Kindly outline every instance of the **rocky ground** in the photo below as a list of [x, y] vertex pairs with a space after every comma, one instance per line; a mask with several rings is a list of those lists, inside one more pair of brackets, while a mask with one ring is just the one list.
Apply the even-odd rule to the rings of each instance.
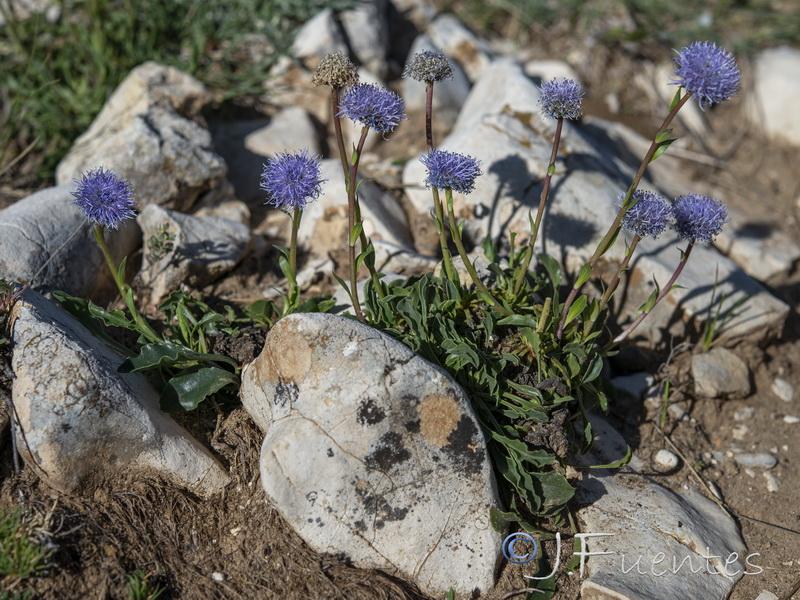
[[[742, 306], [751, 309], [764, 297], [784, 303], [789, 312], [761, 327], [721, 332], [714, 350], [728, 349], [740, 362], [726, 362], [718, 382], [700, 370], [703, 311], [684, 301], [696, 318], [670, 315], [657, 335], [641, 336], [610, 361], [619, 395], [607, 417], [638, 458], [614, 477], [654, 483], [682, 494], [691, 485], [737, 524], [754, 568], [732, 587], [731, 600], [789, 600], [800, 585], [800, 444], [800, 273], [797, 269], [800, 183], [796, 175], [797, 146], [771, 132], [768, 118], [747, 118], [756, 80], [756, 64], [742, 59], [746, 82], [740, 98], [706, 113], [695, 112], [678, 126], [681, 142], [651, 177], [667, 193], [682, 194], [686, 186], [722, 198], [731, 206], [732, 221], [717, 245], [765, 288]], [[48, 569], [28, 583], [35, 598], [127, 598], [127, 573], [140, 568], [167, 589], [162, 598], [429, 598], [412, 584], [380, 571], [360, 570], [333, 556], [314, 553], [266, 500], [260, 481], [259, 455], [263, 434], [234, 398], [221, 398], [179, 418], [181, 423], [213, 454], [232, 477], [221, 495], [205, 498], [168, 485], [161, 479], [136, 476], [98, 484], [91, 494], [55, 492], [30, 465], [15, 472], [9, 435], [2, 437], [0, 507], [24, 506], [38, 536], [53, 550]], [[274, 129], [281, 119], [224, 121], [212, 112], [191, 121], [208, 124], [214, 142], [202, 126], [181, 125], [170, 116], [158, 125], [176, 129], [205, 153], [205, 171], [186, 169], [179, 184], [166, 183], [171, 199], [151, 203], [147, 214], [157, 212], [159, 203], [185, 211], [213, 177], [219, 185], [227, 164], [238, 198], [204, 199], [209, 212], [237, 222], [229, 231], [196, 232], [190, 222], [171, 220], [173, 231], [189, 230], [201, 237], [217, 235], [225, 256], [205, 261], [203, 270], [167, 256], [163, 263], [179, 266], [138, 280], [154, 304], [172, 283], [193, 277], [192, 286], [220, 303], [245, 304], [266, 295], [279, 283], [272, 244], [284, 234], [285, 216], [264, 208], [251, 181], [238, 176], [258, 168], [265, 157], [298, 139], [318, 139], [316, 151], [326, 153], [332, 145], [324, 134], [324, 96], [296, 83], [309, 72], [291, 67], [283, 76], [284, 96], [271, 92], [256, 100], [257, 107], [275, 116], [277, 106], [305, 109], [282, 131]], [[649, 138], [659, 123], [664, 100], [649, 89], [660, 69], [633, 47], [600, 48], [585, 39], [515, 47], [502, 40], [483, 40], [465, 56], [452, 44], [453, 55], [462, 63], [467, 89], [491, 54], [511, 53], [520, 63], [569, 57], [569, 66], [589, 89], [581, 132], [596, 135], [598, 118], [622, 123]], [[415, 210], [413, 191], [401, 166], [422, 151], [420, 111], [409, 106], [409, 121], [387, 140], [376, 140], [363, 170], [374, 179], [376, 193], [400, 200], [389, 210], [381, 199], [369, 206], [379, 237], [424, 254], [429, 250], [431, 229], [425, 215]], [[342, 206], [333, 200], [308, 217], [308, 239], [323, 245], [342, 236], [335, 223]], [[522, 597], [532, 567], [502, 564], [498, 585], [487, 598]], [[308, 274], [310, 292], [332, 292], [335, 287], [327, 270], [342, 257], [333, 247], [329, 254], [305, 256], [306, 264], [320, 264]], [[572, 541], [563, 546], [555, 599], [581, 598], [579, 574], [566, 568]], [[390, 78], [403, 51], [393, 48], [384, 63], [361, 57], [377, 76]], [[1, 345], [0, 391], [11, 396], [11, 347]], [[263, 341], [257, 333], [233, 351], [250, 361], [259, 352]], [[66, 183], [87, 155], [74, 155], [60, 166], [59, 182]], [[175, 85], [185, 101], [201, 94], [182, 78]], [[29, 192], [3, 188], [3, 206], [10, 206]], [[688, 587], [683, 595], [665, 586], [656, 598], [698, 597]], [[627, 294], [633, 298], [646, 283], [633, 277]], [[621, 143], [633, 154], [641, 150], [629, 136]], [[84, 289], [103, 291], [101, 282], [86, 279]], [[459, 119], [457, 110], [442, 127], [441, 136]], [[419, 30], [429, 17], [414, 13]], [[666, 407], [662, 388], [668, 379], [670, 388]], [[575, 133], [572, 143], [580, 150], [583, 137]], [[446, 45], [430, 27], [437, 48]], [[458, 586], [460, 572], [452, 570], [452, 584]], [[264, 124], [274, 127], [268, 135], [260, 131]], [[319, 46], [302, 49], [313, 57]], [[142, 189], [142, 195], [165, 193]], [[424, 261], [405, 268], [422, 269]], [[396, 225], [408, 217], [406, 228]]]

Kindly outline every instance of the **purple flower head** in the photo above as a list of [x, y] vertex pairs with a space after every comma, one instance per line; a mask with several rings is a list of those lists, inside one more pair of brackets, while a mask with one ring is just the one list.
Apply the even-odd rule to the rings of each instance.
[[269, 194], [269, 202], [280, 208], [291, 209], [304, 209], [308, 201], [318, 198], [321, 193], [321, 185], [325, 180], [321, 178], [320, 163], [320, 157], [315, 155], [309, 155], [307, 150], [293, 154], [277, 153], [264, 167], [261, 177], [260, 187]]
[[398, 125], [400, 121], [406, 119], [403, 100], [398, 94], [375, 85], [362, 83], [354, 86], [345, 93], [340, 104], [340, 111], [337, 116], [346, 116], [352, 120], [360, 122], [364, 125], [376, 131], [383, 132], [392, 131]]
[[423, 156], [419, 160], [428, 168], [428, 175], [425, 181], [426, 186], [430, 188], [450, 188], [458, 192], [467, 194], [473, 191], [475, 184], [475, 179], [481, 174], [479, 161], [471, 156], [435, 149], [428, 154]]
[[668, 201], [657, 193], [639, 190], [633, 194], [633, 199], [636, 203], [624, 215], [621, 225], [625, 230], [632, 231], [642, 238], [649, 236], [657, 238], [672, 220], [672, 207]]
[[719, 47], [714, 42], [695, 42], [677, 52], [678, 56], [674, 58], [675, 68], [675, 73], [679, 80], [670, 83], [673, 85], [680, 85], [697, 97], [701, 109], [705, 109], [716, 103], [720, 103], [731, 98], [738, 92], [741, 76], [735, 59], [732, 54]]
[[565, 118], [573, 120], [579, 118], [581, 114], [581, 105], [583, 94], [580, 83], [571, 79], [553, 80], [543, 83], [540, 89], [541, 94], [540, 101], [544, 114], [553, 119]]
[[123, 220], [136, 216], [132, 208], [135, 206], [132, 186], [127, 180], [113, 171], [105, 170], [102, 166], [94, 171], [90, 170], [83, 173], [80, 179], [73, 180], [77, 187], [75, 191], [70, 193], [76, 198], [73, 203], [77, 205], [91, 222], [106, 227], [116, 229]]
[[675, 221], [675, 229], [681, 238], [706, 244], [713, 241], [714, 237], [719, 234], [724, 223], [729, 220], [726, 206], [717, 200], [701, 194], [690, 194], [676, 199], [672, 209]]
[[419, 82], [430, 83], [451, 79], [453, 76], [453, 69], [447, 57], [440, 51], [425, 50], [417, 53], [408, 61], [403, 72], [402, 76], [412, 78]]

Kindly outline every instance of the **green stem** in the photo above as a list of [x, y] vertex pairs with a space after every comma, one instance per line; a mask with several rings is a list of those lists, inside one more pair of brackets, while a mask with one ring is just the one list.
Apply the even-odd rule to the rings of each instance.
[[679, 277], [687, 262], [695, 243], [694, 238], [688, 245], [686, 250], [682, 254], [681, 259], [675, 271], [666, 285], [662, 288], [657, 296], [652, 308], [648, 311], [643, 310], [639, 316], [604, 349], [607, 351], [625, 340], [630, 334], [648, 315], [652, 310], [671, 290], [675, 282]]
[[543, 185], [536, 217], [534, 221], [528, 246], [524, 256], [522, 266], [517, 272], [515, 279], [513, 291], [514, 297], [518, 294], [521, 288], [533, 256], [535, 243], [537, 239], [544, 211], [545, 206], [549, 196], [549, 192], [552, 176], [555, 171], [555, 166], [563, 125], [563, 118], [558, 118], [552, 148], [550, 159]]
[[99, 246], [116, 285], [134, 321], [137, 325], [139, 330], [150, 342], [159, 343], [164, 342], [155, 332], [145, 320], [139, 312], [133, 300], [133, 293], [128, 293], [129, 287], [124, 283], [123, 275], [114, 263], [113, 259], [104, 237], [104, 225], [94, 224], [92, 230], [96, 241]]
[[[599, 259], [609, 250], [619, 233], [623, 217], [633, 205], [631, 200], [644, 174], [656, 151], [661, 144], [655, 139], [660, 132], [666, 130], [679, 111], [692, 95], [687, 92], [675, 105], [662, 123], [641, 163], [637, 172], [625, 195], [619, 210], [612, 224], [588, 261], [590, 273], [593, 271]], [[563, 307], [556, 336], [560, 339], [563, 332], [564, 323], [570, 307], [578, 293], [580, 286], [576, 285], [572, 289]]]
[[460, 285], [460, 281], [452, 263], [452, 258], [448, 246], [445, 228], [444, 212], [438, 188], [432, 186], [432, 193], [436, 220], [435, 224], [437, 228], [442, 254], [442, 259], [444, 271], [447, 278], [456, 285]]
[[[603, 310], [616, 290], [620, 282], [622, 276], [627, 270], [629, 264], [633, 256], [635, 249], [642, 238], [637, 233], [633, 239], [630, 246], [626, 249], [626, 255], [619, 265], [616, 274], [609, 284], [599, 302], [598, 313]], [[594, 326], [596, 319], [592, 319], [584, 326], [584, 333], [588, 334]]]
[[473, 282], [483, 297], [494, 307], [505, 315], [509, 317], [512, 313], [499, 303], [491, 294], [486, 286], [480, 279], [474, 267], [468, 257], [459, 233], [453, 207], [453, 201], [452, 188], [447, 187], [445, 191], [450, 230], [451, 236], [458, 250], [460, 256]]

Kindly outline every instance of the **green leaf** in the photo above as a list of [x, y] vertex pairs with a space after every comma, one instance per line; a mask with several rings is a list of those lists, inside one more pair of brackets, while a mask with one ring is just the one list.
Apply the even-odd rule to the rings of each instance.
[[288, 259], [290, 255], [290, 251], [289, 248], [284, 247], [277, 244], [273, 244], [274, 248], [276, 248], [282, 255]]
[[501, 533], [506, 530], [509, 524], [518, 522], [519, 518], [517, 514], [512, 512], [504, 512], [496, 508], [492, 507], [489, 512], [489, 520], [490, 524], [495, 531]]
[[655, 142], [659, 144], [669, 139], [672, 133], [672, 128], [664, 130], [658, 132], [655, 137]]
[[501, 319], [496, 323], [501, 326], [525, 326], [535, 328], [538, 322], [533, 316], [527, 315], [515, 314]]
[[550, 280], [551, 285], [557, 290], [561, 283], [561, 268], [557, 260], [546, 254], [542, 254], [539, 258], [540, 263], [544, 266]]
[[676, 91], [676, 92], [670, 104], [670, 111], [672, 111], [678, 104], [681, 98], [681, 88], [679, 87]]
[[547, 169], [547, 175], [551, 176], [555, 174], [556, 168], [555, 164], [550, 164]]
[[587, 304], [587, 295], [581, 295], [575, 300], [573, 304], [570, 308], [566, 317], [564, 324], [567, 325], [582, 313]]
[[208, 396], [229, 385], [238, 385], [239, 379], [236, 375], [218, 367], [198, 366], [184, 371], [179, 375], [171, 378], [162, 392], [160, 399], [161, 409], [167, 412], [188, 411], [193, 410]]
[[359, 221], [359, 222], [355, 224], [353, 228], [350, 232], [349, 238], [349, 242], [350, 246], [354, 246], [360, 235], [363, 230], [363, 221]]
[[582, 266], [580, 270], [574, 287], [579, 288], [589, 279], [591, 272], [591, 266], [587, 263]]
[[238, 364], [227, 356], [200, 353], [188, 349], [181, 345], [170, 342], [165, 342], [158, 344], [147, 344], [141, 347], [139, 355], [127, 359], [120, 367], [120, 372], [133, 372], [158, 367], [169, 367], [179, 362], [204, 361], [224, 362], [238, 369]]
[[[127, 319], [122, 311], [106, 311], [87, 300], [73, 296], [61, 291], [54, 291], [52, 294], [65, 310], [78, 320], [82, 324], [94, 335], [108, 344], [126, 356], [130, 356], [133, 352], [109, 336], [99, 323], [97, 319], [105, 320], [99, 315], [108, 313], [104, 315], [111, 321], [115, 322], [120, 321], [120, 326], [136, 331], [135, 324]], [[93, 311], [97, 310], [97, 316]]]
[[603, 366], [603, 358], [601, 354], [596, 354], [592, 359], [590, 363], [586, 373], [583, 378], [583, 383], [588, 383], [594, 381], [600, 374], [602, 370]]
[[656, 149], [650, 161], [651, 162], [655, 161], [659, 157], [664, 154], [669, 147], [677, 139], [673, 138], [661, 143]]
[[543, 509], [559, 507], [567, 503], [573, 496], [575, 491], [566, 478], [560, 473], [552, 471], [544, 473], [531, 473], [534, 483], [534, 488], [543, 500]]

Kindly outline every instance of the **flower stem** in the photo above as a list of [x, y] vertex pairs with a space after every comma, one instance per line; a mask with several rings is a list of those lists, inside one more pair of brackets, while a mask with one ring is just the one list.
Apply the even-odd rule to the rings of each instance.
[[539, 230], [543, 216], [545, 205], [548, 199], [551, 180], [555, 169], [555, 164], [561, 137], [564, 119], [561, 116], [557, 121], [550, 159], [543, 185], [536, 217], [534, 221], [528, 246], [525, 251], [522, 266], [517, 272], [515, 279], [513, 291], [514, 297], [518, 294], [528, 270], [534, 251], [534, 246], [537, 239]]
[[426, 119], [425, 123], [426, 127], [426, 139], [428, 150], [430, 153], [433, 149], [432, 116], [433, 93], [434, 85], [433, 80], [426, 83]]
[[460, 236], [453, 208], [453, 201], [452, 188], [447, 187], [445, 191], [450, 230], [451, 236], [458, 250], [460, 256], [473, 282], [478, 289], [482, 297], [494, 307], [505, 315], [509, 317], [512, 313], [499, 303], [491, 294], [486, 286], [480, 279], [476, 271], [467, 254]]
[[129, 286], [125, 284], [121, 270], [115, 265], [109, 249], [105, 240], [104, 234], [105, 226], [98, 224], [93, 224], [92, 229], [96, 241], [99, 246], [119, 292], [127, 307], [131, 316], [138, 327], [139, 332], [152, 343], [161, 343], [163, 341], [155, 332], [138, 311], [133, 299], [133, 293]]
[[[675, 105], [669, 113], [658, 130], [633, 179], [625, 195], [622, 203], [614, 221], [588, 261], [590, 275], [598, 261], [611, 247], [619, 234], [623, 217], [632, 206], [631, 200], [647, 168], [660, 144], [656, 139], [659, 133], [666, 130], [679, 111], [692, 95], [687, 92]], [[571, 290], [563, 307], [556, 335], [560, 339], [563, 332], [564, 323], [570, 307], [578, 293], [581, 286], [576, 284]]]
[[[626, 255], [619, 265], [616, 273], [614, 277], [610, 282], [599, 302], [598, 309], [598, 313], [603, 310], [616, 290], [620, 282], [622, 276], [627, 270], [634, 253], [635, 249], [642, 238], [637, 233], [633, 239], [630, 246], [626, 250]], [[592, 319], [584, 326], [584, 335], [588, 334], [594, 326], [596, 319]]]
[[671, 290], [675, 282], [679, 277], [687, 262], [695, 243], [694, 238], [688, 245], [686, 250], [682, 252], [681, 259], [675, 271], [668, 282], [660, 291], [656, 298], [652, 308], [648, 311], [644, 311], [621, 333], [607, 346], [605, 350], [609, 350], [626, 339], [630, 334], [647, 316], [652, 310]]
[[331, 93], [330, 100], [331, 116], [333, 121], [335, 136], [345, 179], [345, 185], [349, 186], [349, 178], [350, 170], [348, 164], [348, 156], [346, 152], [343, 133], [341, 123], [341, 119], [338, 115], [338, 110], [340, 98], [340, 87], [331, 87]]

